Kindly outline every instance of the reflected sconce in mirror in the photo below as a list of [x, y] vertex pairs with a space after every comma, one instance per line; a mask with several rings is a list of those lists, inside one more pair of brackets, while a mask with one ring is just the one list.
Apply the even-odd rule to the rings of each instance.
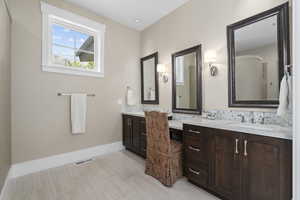
[[216, 52], [214, 51], [208, 51], [207, 53], [206, 51], [205, 58], [205, 62], [208, 63], [210, 72], [211, 77], [212, 76], [216, 76], [218, 73], [218, 68], [213, 64], [216, 63]]
[[166, 65], [162, 64], [158, 64], [157, 67], [157, 71], [165, 84], [166, 83], [168, 82], [168, 75], [166, 71]]

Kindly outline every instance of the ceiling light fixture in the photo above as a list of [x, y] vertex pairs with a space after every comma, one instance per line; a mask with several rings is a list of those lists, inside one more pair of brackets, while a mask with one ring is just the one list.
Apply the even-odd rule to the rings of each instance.
[[138, 23], [141, 21], [138, 19], [136, 19], [135, 22]]

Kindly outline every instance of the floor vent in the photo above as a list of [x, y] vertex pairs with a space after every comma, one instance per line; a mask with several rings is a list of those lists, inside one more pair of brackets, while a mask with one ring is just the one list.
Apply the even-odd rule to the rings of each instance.
[[78, 166], [86, 164], [91, 162], [95, 160], [93, 159], [86, 159], [88, 160], [79, 161], [73, 164], [76, 166]]

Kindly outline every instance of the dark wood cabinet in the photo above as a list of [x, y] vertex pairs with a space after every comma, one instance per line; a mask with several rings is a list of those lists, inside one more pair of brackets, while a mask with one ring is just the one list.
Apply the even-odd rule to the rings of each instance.
[[200, 127], [189, 125], [184, 125], [184, 133], [183, 137], [184, 149], [184, 163], [186, 167], [186, 176], [192, 182], [218, 196], [223, 199], [230, 200], [290, 200], [292, 192], [292, 144], [290, 140], [281, 139], [241, 133], [217, 129]]
[[213, 134], [213, 138], [212, 159], [213, 157], [212, 166], [213, 177], [212, 186], [215, 191], [223, 196], [228, 199], [240, 199], [241, 192], [240, 188], [241, 182], [241, 166], [239, 152], [240, 146], [239, 148], [241, 138], [239, 134], [227, 131], [214, 130], [212, 129], [210, 130]]
[[195, 126], [187, 126], [183, 133], [184, 157], [184, 164], [185, 174], [190, 181], [195, 183], [205, 188], [209, 187], [210, 178], [209, 180], [210, 166], [211, 162], [210, 161], [209, 150], [210, 152], [210, 142], [209, 135], [206, 128], [202, 128]]
[[[183, 128], [183, 132], [175, 129], [170, 129], [170, 138], [183, 142], [183, 161], [184, 175], [192, 182], [222, 199], [229, 200], [290, 200], [292, 195], [292, 141], [288, 140], [249, 134], [217, 129], [184, 124]], [[123, 143], [126, 148], [140, 156], [146, 158], [147, 140], [145, 118], [127, 115], [123, 115]]]
[[131, 147], [132, 141], [132, 118], [125, 116], [123, 116], [123, 145], [127, 148]]
[[136, 117], [135, 117], [133, 118], [132, 119], [133, 123], [132, 130], [132, 148], [137, 152], [139, 152], [140, 148], [140, 134], [141, 136], [139, 124], [140, 122], [140, 118]]
[[243, 169], [242, 170], [243, 178], [242, 199], [245, 200], [287, 200], [291, 199], [291, 194], [292, 182], [291, 184], [292, 169], [291, 165], [292, 147], [291, 143], [288, 141], [267, 137], [252, 135], [244, 135], [243, 140], [243, 152], [241, 152]]
[[141, 121], [145, 120], [144, 119], [139, 117], [124, 115], [123, 116], [123, 144], [126, 148], [127, 149], [134, 152], [134, 153], [141, 154], [142, 154], [141, 149], [141, 141], [143, 129], [139, 128], [141, 127]]

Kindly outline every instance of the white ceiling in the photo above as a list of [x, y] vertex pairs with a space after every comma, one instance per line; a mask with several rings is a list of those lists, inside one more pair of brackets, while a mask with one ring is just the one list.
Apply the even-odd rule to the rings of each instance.
[[[104, 16], [120, 23], [129, 27], [133, 28], [137, 30], [142, 30], [152, 24], [156, 22], [164, 16], [168, 14], [190, 0], [65, 0], [67, 1], [88, 9], [100, 15]], [[139, 22], [135, 21], [139, 19]]]

